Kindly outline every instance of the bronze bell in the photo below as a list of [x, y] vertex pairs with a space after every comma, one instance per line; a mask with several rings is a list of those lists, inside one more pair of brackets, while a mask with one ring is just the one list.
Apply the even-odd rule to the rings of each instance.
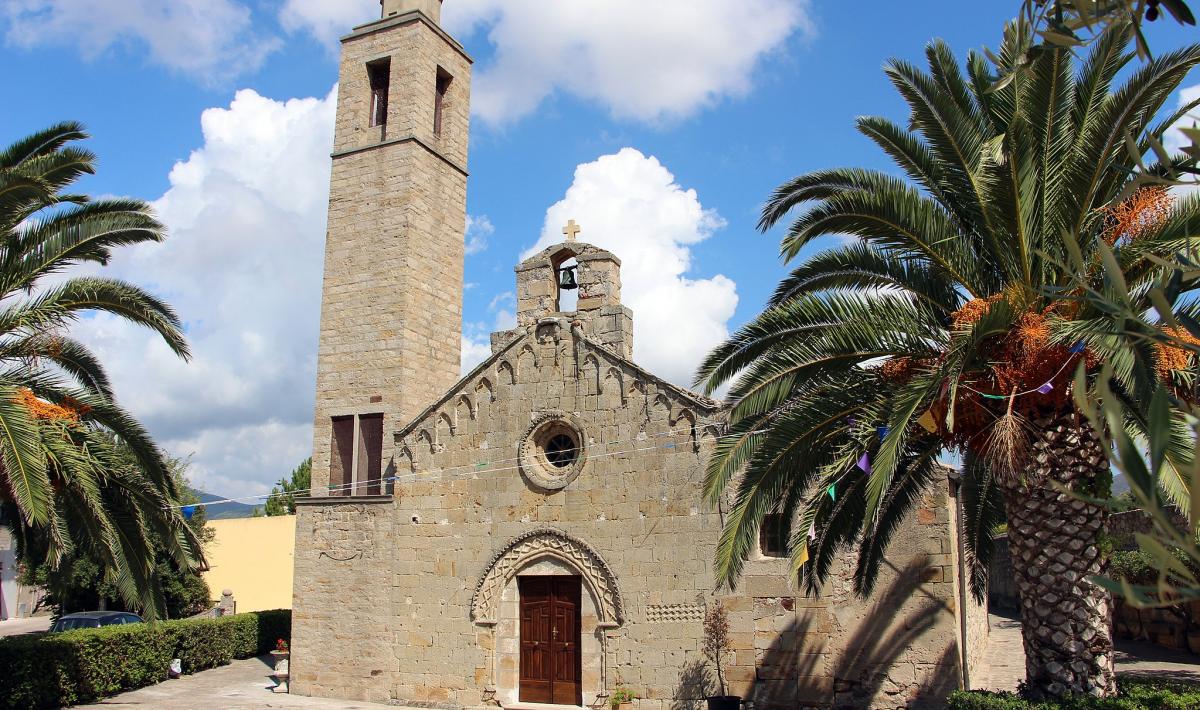
[[560, 278], [559, 286], [560, 290], [574, 290], [578, 289], [578, 285], [575, 274], [576, 266], [561, 268], [559, 272]]

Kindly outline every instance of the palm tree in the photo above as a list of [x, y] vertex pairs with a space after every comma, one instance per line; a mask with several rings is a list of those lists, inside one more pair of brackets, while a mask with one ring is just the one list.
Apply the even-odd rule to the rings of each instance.
[[25, 562], [58, 564], [72, 554], [89, 554], [103, 563], [124, 599], [151, 617], [162, 616], [162, 595], [154, 571], [153, 532], [178, 564], [194, 568], [201, 558], [198, 540], [174, 505], [180, 495], [165, 458], [142, 426], [116, 403], [102, 363], [85, 345], [65, 335], [68, 326], [82, 315], [100, 310], [154, 330], [180, 357], [189, 357], [180, 322], [170, 306], [128, 282], [91, 276], [66, 277], [61, 272], [83, 263], [107, 264], [115, 247], [163, 240], [164, 230], [144, 202], [128, 199], [94, 199], [66, 191], [81, 176], [94, 173], [95, 155], [70, 144], [87, 137], [79, 123], [61, 123], [22, 139], [0, 152], [0, 518], [13, 530]]
[[[822, 235], [853, 235], [851, 241], [804, 258], [779, 286], [763, 312], [708, 356], [696, 378], [708, 393], [730, 382], [730, 434], [720, 442], [707, 470], [706, 497], [714, 504], [728, 488], [734, 496], [716, 556], [721, 581], [734, 585], [766, 513], [779, 512], [791, 523], [790, 555], [807, 593], [818, 593], [836, 558], [856, 548], [855, 590], [870, 594], [891, 537], [924, 491], [946, 479], [940, 457], [961, 454], [973, 592], [982, 598], [992, 529], [1006, 515], [1022, 611], [1028, 686], [1033, 695], [1115, 692], [1108, 595], [1088, 579], [1104, 568], [1105, 508], [1062, 490], [1103, 498], [1112, 480], [1104, 446], [1074, 405], [1072, 376], [1082, 361], [1088, 388], [1101, 361], [1115, 365], [1114, 386], [1135, 432], [1144, 427], [1150, 383], [1139, 380], [1117, 318], [1082, 298], [1070, 265], [1082, 265], [1096, 289], [1107, 290], [1102, 262], [1116, 263], [1137, 311], [1150, 310], [1149, 283], [1161, 272], [1155, 256], [1173, 253], [1195, 235], [1200, 197], [1175, 200], [1152, 181], [1184, 158], [1164, 156], [1143, 166], [1150, 147], [1195, 101], [1159, 123], [1154, 118], [1200, 57], [1198, 46], [1163, 55], [1116, 82], [1130, 58], [1126, 29], [1108, 31], [1077, 67], [1067, 49], [1034, 50], [1027, 25], [1013, 23], [994, 59], [972, 52], [963, 71], [944, 42], [927, 46], [928, 73], [904, 61], [891, 61], [884, 70], [911, 110], [906, 126], [878, 117], [859, 118], [858, 128], [891, 158], [905, 177], [850, 167], [800, 175], [777, 189], [762, 212], [761, 230], [794, 216], [780, 251], [787, 262]], [[1186, 505], [1182, 473], [1190, 462], [1190, 443], [1181, 424], [1167, 458], [1177, 466], [1166, 492]], [[1189, 357], [1166, 349], [1151, 354], [1178, 392], [1190, 386]]]

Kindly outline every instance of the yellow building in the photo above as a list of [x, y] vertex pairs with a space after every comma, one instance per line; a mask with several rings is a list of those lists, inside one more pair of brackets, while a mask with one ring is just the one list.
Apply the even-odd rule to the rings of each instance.
[[219, 598], [224, 588], [232, 591], [237, 604], [237, 613], [275, 609], [290, 609], [292, 601], [295, 531], [295, 516], [268, 517], [209, 520], [208, 525], [215, 533], [215, 537], [207, 548], [208, 571], [202, 574], [214, 598]]

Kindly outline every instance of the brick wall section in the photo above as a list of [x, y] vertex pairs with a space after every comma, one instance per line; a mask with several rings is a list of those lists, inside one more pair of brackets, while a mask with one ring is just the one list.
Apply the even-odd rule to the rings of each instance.
[[[408, 13], [356, 29], [343, 43], [325, 263], [314, 424], [313, 484], [319, 488], [329, 483], [330, 416], [353, 413], [384, 412], [386, 432], [396, 428], [456, 382], [459, 372], [463, 271], [470, 63], [458, 46], [419, 13]], [[370, 87], [366, 63], [391, 56], [390, 93], [387, 124], [369, 128]], [[445, 104], [442, 136], [433, 135], [433, 105], [439, 66], [454, 76]]]
[[[625, 609], [624, 624], [599, 632], [603, 659], [584, 659], [586, 674], [585, 701], [594, 701], [621, 684], [639, 692], [639, 709], [691, 708], [704, 694], [703, 679], [712, 677], [700, 654], [701, 624], [690, 610], [713, 601], [713, 561], [722, 518], [700, 503], [704, 468], [720, 429], [705, 423], [721, 416], [711, 403], [671, 387], [578, 335], [564, 318], [535, 324], [398, 434], [393, 453], [400, 476], [393, 499], [371, 506], [316, 500], [302, 507], [296, 559], [293, 689], [307, 695], [477, 706], [503, 689], [507, 670], [495, 656], [498, 628], [472, 622], [471, 605], [475, 586], [510, 539], [549, 526], [589, 544], [607, 562], [618, 582]], [[732, 692], [756, 699], [756, 709], [846, 706], [901, 708], [956, 687], [961, 677], [948, 497], [939, 488], [898, 533], [875, 596], [863, 603], [852, 594], [850, 559], [840, 563], [822, 597], [808, 600], [788, 585], [786, 560], [751, 560], [736, 593], [721, 595], [731, 612], [733, 648], [725, 661]], [[532, 420], [549, 411], [569, 412], [583, 427], [588, 457], [578, 477], [560, 491], [541, 490], [511, 466]]]

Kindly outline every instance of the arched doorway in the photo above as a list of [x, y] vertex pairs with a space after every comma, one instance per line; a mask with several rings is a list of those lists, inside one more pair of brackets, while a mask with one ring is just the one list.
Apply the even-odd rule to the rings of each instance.
[[493, 559], [481, 577], [472, 602], [472, 621], [492, 630], [483, 645], [491, 651], [491, 683], [484, 693], [504, 705], [520, 702], [541, 702], [589, 706], [606, 693], [605, 630], [620, 626], [624, 619], [623, 606], [614, 575], [597, 553], [585, 543], [556, 529], [533, 530], [510, 541]]

